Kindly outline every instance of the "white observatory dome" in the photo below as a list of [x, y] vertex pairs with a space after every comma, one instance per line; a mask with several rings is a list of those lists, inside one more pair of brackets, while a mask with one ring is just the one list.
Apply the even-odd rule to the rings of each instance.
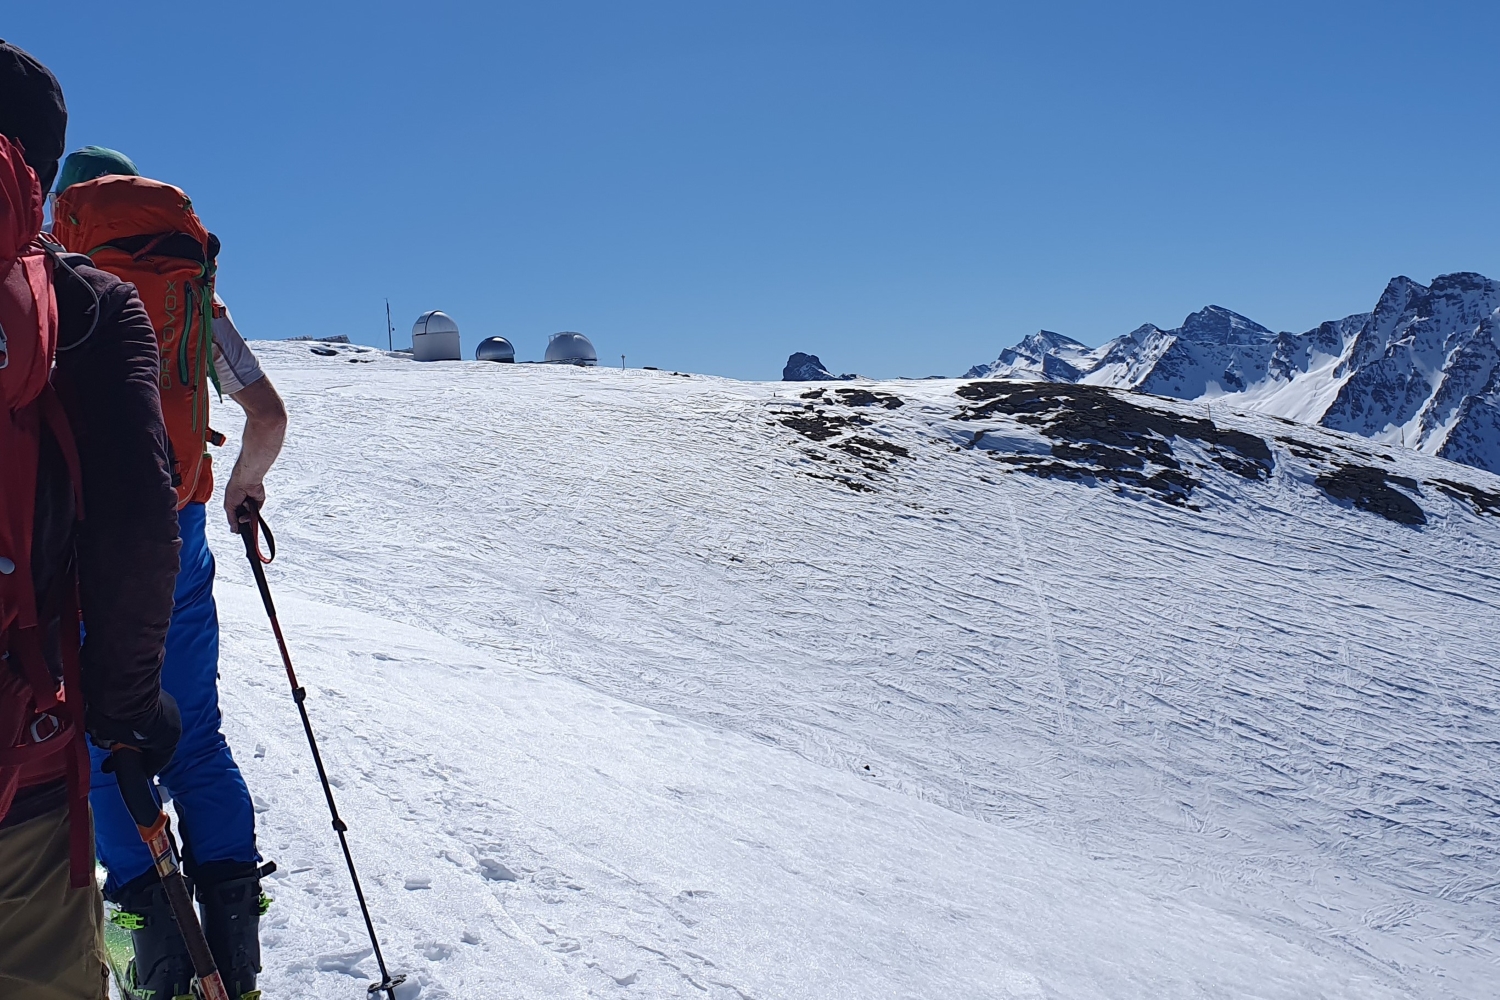
[[416, 361], [461, 360], [458, 326], [451, 317], [440, 311], [434, 310], [422, 314], [414, 324], [412, 334], [413, 356]]
[[476, 347], [475, 360], [513, 363], [515, 359], [515, 351], [513, 345], [505, 338], [496, 336], [484, 339]]
[[544, 359], [545, 363], [592, 366], [597, 364], [597, 355], [594, 347], [586, 336], [575, 332], [561, 332], [552, 335], [547, 346]]

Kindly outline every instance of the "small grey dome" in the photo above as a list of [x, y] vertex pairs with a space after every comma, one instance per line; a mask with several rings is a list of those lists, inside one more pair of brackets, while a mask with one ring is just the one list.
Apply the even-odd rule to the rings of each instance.
[[597, 364], [597, 355], [594, 347], [586, 336], [575, 332], [561, 332], [552, 335], [547, 346], [544, 359], [546, 363], [569, 364], [589, 366]]
[[445, 313], [439, 310], [432, 310], [422, 314], [413, 326], [413, 337], [431, 334], [456, 333], [460, 330], [455, 321]]
[[412, 339], [413, 358], [419, 361], [460, 360], [461, 356], [459, 329], [451, 317], [440, 311], [434, 310], [422, 314], [413, 326]]
[[515, 350], [513, 346], [507, 339], [498, 336], [487, 338], [477, 345], [475, 359], [480, 361], [515, 362]]

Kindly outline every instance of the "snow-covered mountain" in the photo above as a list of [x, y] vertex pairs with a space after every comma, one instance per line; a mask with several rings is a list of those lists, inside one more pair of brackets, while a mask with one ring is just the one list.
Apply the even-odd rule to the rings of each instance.
[[965, 374], [964, 378], [1037, 378], [1047, 381], [1076, 382], [1088, 371], [1098, 365], [1098, 354], [1079, 342], [1058, 333], [1042, 330], [1027, 337], [1017, 346], [1004, 350], [994, 363], [974, 366]]
[[1328, 322], [1302, 334], [1275, 333], [1227, 309], [1212, 305], [1187, 317], [1181, 326], [1166, 331], [1149, 323], [1096, 349], [1047, 330], [1028, 337], [990, 364], [973, 367], [967, 377], [1008, 377], [1120, 387], [1188, 400], [1205, 399], [1347, 431], [1500, 473], [1500, 318], [1500, 283], [1472, 272], [1439, 276], [1427, 287], [1401, 276], [1391, 281], [1373, 311]]
[[[1083, 385], [998, 381], [755, 383], [636, 370], [402, 360], [362, 347], [255, 346], [289, 403], [292, 435], [267, 487], [281, 555], [268, 571], [391, 967], [412, 977], [404, 1000], [679, 997], [731, 1000], [1264, 998], [1488, 998], [1500, 963], [1499, 679], [1493, 647], [1500, 619], [1500, 477], [1356, 436], [1254, 414]], [[269, 884], [264, 986], [269, 997], [355, 997], [373, 967], [274, 646], [235, 540], [219, 525], [210, 538], [219, 557], [225, 725], [257, 804], [262, 850], [281, 865]], [[232, 406], [214, 422], [235, 434]]]

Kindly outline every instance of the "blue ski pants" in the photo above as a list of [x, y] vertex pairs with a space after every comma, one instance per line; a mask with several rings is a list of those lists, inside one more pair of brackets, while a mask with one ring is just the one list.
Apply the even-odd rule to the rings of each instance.
[[[174, 802], [187, 865], [191, 868], [213, 862], [258, 862], [252, 803], [245, 783], [222, 734], [217, 690], [219, 630], [213, 591], [215, 565], [205, 534], [206, 509], [204, 504], [189, 504], [180, 511], [181, 561], [162, 669], [162, 687], [176, 698], [182, 717], [182, 736], [172, 760], [159, 776], [159, 782]], [[106, 754], [91, 745], [92, 765], [90, 798], [95, 820], [97, 857], [108, 871], [107, 894], [150, 870], [153, 862], [120, 796], [114, 775], [99, 771]]]

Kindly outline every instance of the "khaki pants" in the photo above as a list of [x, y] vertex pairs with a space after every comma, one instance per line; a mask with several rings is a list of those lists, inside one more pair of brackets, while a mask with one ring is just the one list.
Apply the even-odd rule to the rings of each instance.
[[108, 977], [103, 944], [103, 903], [96, 884], [79, 890], [69, 887], [69, 811], [64, 807], [0, 831], [0, 996], [7, 1000], [104, 1000], [108, 995]]

